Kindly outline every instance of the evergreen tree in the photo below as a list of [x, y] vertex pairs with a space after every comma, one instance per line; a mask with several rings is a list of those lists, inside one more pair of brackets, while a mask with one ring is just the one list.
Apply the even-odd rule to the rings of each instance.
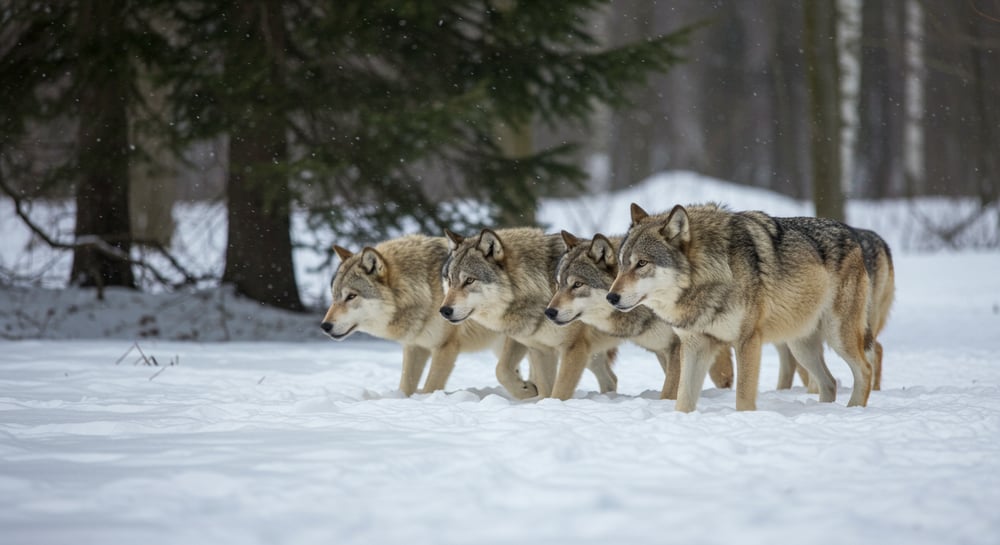
[[[244, 0], [225, 2], [185, 2], [175, 7], [177, 61], [166, 77], [173, 90], [176, 124], [188, 140], [228, 134], [230, 143], [229, 207], [230, 229], [226, 275], [241, 292], [268, 303], [297, 309], [291, 274], [290, 245], [277, 234], [287, 232], [289, 210], [296, 204], [308, 209], [313, 225], [328, 224], [340, 235], [358, 243], [371, 242], [415, 228], [436, 235], [446, 226], [460, 230], [493, 223], [511, 211], [531, 206], [544, 191], [559, 184], [580, 182], [585, 174], [569, 159], [572, 143], [515, 157], [505, 154], [496, 134], [498, 125], [523, 126], [533, 120], [585, 122], [597, 102], [621, 105], [625, 89], [678, 60], [674, 48], [684, 39], [684, 32], [611, 50], [602, 50], [587, 28], [587, 15], [607, 2], [592, 0], [525, 2], [479, 0], [403, 2], [384, 0], [348, 0], [335, 2]], [[432, 193], [429, 178], [446, 181], [452, 195], [490, 203], [487, 217], [471, 217], [458, 200]]]
[[[58, 245], [74, 250], [70, 282], [82, 286], [115, 286], [136, 287], [130, 255], [133, 239], [130, 226], [128, 192], [130, 160], [142, 154], [129, 143], [129, 111], [144, 107], [144, 98], [136, 91], [135, 64], [157, 65], [163, 46], [162, 37], [150, 27], [149, 8], [155, 2], [77, 0], [70, 2], [44, 2], [16, 1], [5, 7], [0, 19], [0, 103], [3, 109], [0, 124], [0, 171], [5, 192], [22, 198], [46, 194], [55, 189], [62, 195], [70, 187], [76, 203], [75, 241]], [[29, 140], [41, 133], [63, 133], [54, 153]]]
[[[71, 93], [78, 105], [78, 150], [76, 160], [80, 175], [76, 185], [76, 238], [96, 236], [126, 257], [130, 254], [132, 242], [129, 209], [129, 150], [127, 113], [129, 89], [132, 77], [127, 49], [124, 45], [127, 1], [122, 0], [80, 0], [76, 16], [77, 46], [75, 81]], [[115, 286], [136, 287], [130, 262], [91, 245], [82, 245], [74, 250], [70, 281], [81, 286]]]

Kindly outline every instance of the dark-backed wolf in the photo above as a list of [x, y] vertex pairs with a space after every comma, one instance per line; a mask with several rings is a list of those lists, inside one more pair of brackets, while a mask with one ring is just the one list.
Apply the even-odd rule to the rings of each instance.
[[762, 342], [786, 343], [794, 356], [818, 382], [820, 401], [830, 402], [836, 398], [836, 384], [821, 358], [824, 340], [850, 365], [854, 381], [849, 406], [866, 406], [871, 387], [874, 344], [868, 318], [872, 290], [861, 245], [855, 230], [839, 222], [818, 218], [776, 218], [761, 212], [731, 212], [717, 205], [676, 206], [668, 213], [651, 216], [633, 203], [631, 224], [619, 253], [620, 271], [606, 299], [619, 310], [630, 310], [643, 303], [672, 325], [681, 339], [682, 365], [676, 408], [684, 412], [695, 410], [704, 376], [717, 351], [730, 344], [737, 350], [736, 409], [755, 410]]
[[[871, 362], [873, 366], [872, 383], [872, 390], [881, 390], [883, 347], [877, 339], [886, 324], [894, 298], [895, 287], [894, 282], [894, 268], [890, 248], [883, 238], [872, 230], [855, 228], [862, 249], [866, 267], [871, 285], [871, 303], [868, 310], [868, 323], [873, 337], [874, 355]], [[814, 380], [810, 382], [808, 373], [796, 361], [787, 346], [778, 345], [780, 363], [780, 368], [777, 389], [787, 389], [791, 387], [796, 371], [804, 382], [812, 393], [819, 389]]]
[[[617, 252], [622, 237], [609, 238], [597, 233], [591, 240], [580, 239], [563, 230], [561, 234], [567, 249], [557, 266], [557, 290], [544, 313], [557, 325], [566, 325], [578, 320], [614, 337], [626, 339], [654, 353], [664, 371], [665, 377], [661, 392], [662, 399], [676, 399], [680, 370], [680, 344], [670, 325], [655, 315], [649, 308], [641, 306], [629, 312], [618, 311], [606, 303], [606, 295], [618, 272]], [[729, 348], [719, 352], [708, 374], [718, 388], [730, 388], [733, 381], [733, 366]]]
[[572, 397], [586, 365], [594, 372], [602, 392], [615, 391], [617, 379], [609, 366], [620, 340], [580, 322], [561, 328], [548, 320], [544, 312], [555, 290], [555, 268], [565, 249], [560, 236], [547, 234], [535, 228], [513, 228], [496, 230], [484, 229], [478, 235], [466, 238], [446, 230], [452, 252], [442, 272], [447, 291], [440, 307], [440, 314], [453, 323], [475, 322], [503, 334], [527, 347], [531, 369], [530, 381], [523, 380], [512, 363], [513, 357], [502, 358], [497, 367], [497, 379], [516, 397], [550, 396], [565, 400]]
[[431, 366], [422, 391], [428, 392], [444, 388], [459, 353], [493, 348], [499, 350], [504, 340], [501, 335], [472, 322], [455, 327], [442, 320], [437, 310], [443, 294], [440, 272], [449, 252], [445, 238], [410, 235], [380, 243], [374, 247], [366, 247], [357, 254], [338, 246], [333, 246], [341, 261], [331, 283], [332, 303], [321, 324], [323, 330], [333, 339], [341, 340], [358, 330], [377, 337], [395, 341], [403, 345], [403, 366], [399, 389], [406, 395], [414, 394], [427, 361], [431, 358]]

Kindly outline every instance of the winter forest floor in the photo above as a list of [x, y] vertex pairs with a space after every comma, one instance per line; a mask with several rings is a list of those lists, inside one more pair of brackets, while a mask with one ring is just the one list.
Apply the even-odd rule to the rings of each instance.
[[[462, 356], [445, 392], [402, 398], [398, 392], [400, 349], [392, 343], [367, 339], [334, 343], [319, 336], [319, 315], [290, 315], [261, 309], [218, 290], [179, 295], [110, 292], [104, 303], [79, 290], [5, 289], [1, 292], [0, 390], [0, 539], [4, 544], [75, 543], [403, 544], [476, 543], [763, 543], [993, 544], [1000, 533], [1000, 314], [1000, 251], [924, 252], [900, 250], [896, 256], [897, 298], [882, 342], [886, 350], [883, 390], [872, 394], [868, 408], [845, 408], [851, 387], [849, 368], [831, 352], [826, 358], [840, 385], [836, 403], [821, 404], [802, 387], [776, 392], [777, 354], [765, 347], [757, 412], [736, 413], [734, 392], [707, 388], [694, 414], [676, 413], [671, 402], [657, 399], [663, 375], [651, 354], [625, 346], [616, 365], [620, 392], [602, 396], [588, 373], [571, 401], [514, 401], [497, 384], [490, 352]], [[742, 207], [788, 214], [785, 201], [763, 199]], [[904, 234], [883, 229], [891, 243], [901, 247]]]

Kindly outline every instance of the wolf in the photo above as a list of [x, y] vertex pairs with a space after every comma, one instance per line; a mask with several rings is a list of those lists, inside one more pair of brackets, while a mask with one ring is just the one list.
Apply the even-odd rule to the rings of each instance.
[[737, 365], [736, 410], [755, 410], [762, 342], [786, 343], [792, 354], [817, 382], [821, 402], [835, 401], [837, 385], [821, 357], [824, 340], [848, 363], [853, 375], [853, 390], [847, 406], [866, 406], [871, 390], [874, 343], [868, 317], [872, 289], [861, 244], [856, 231], [840, 222], [819, 218], [777, 218], [758, 211], [732, 212], [717, 204], [676, 206], [668, 213], [651, 216], [637, 204], [631, 204], [631, 223], [619, 252], [619, 272], [606, 298], [618, 310], [628, 311], [643, 303], [674, 327], [681, 341], [682, 362], [676, 409], [687, 413], [695, 409], [704, 377], [717, 351], [730, 344], [735, 348]]
[[[854, 228], [862, 249], [871, 288], [871, 301], [868, 311], [868, 325], [873, 337], [874, 355], [871, 362], [873, 366], [872, 381], [872, 390], [881, 390], [883, 348], [877, 337], [885, 327], [894, 298], [895, 289], [894, 268], [891, 251], [885, 240], [873, 230]], [[795, 372], [798, 373], [803, 383], [809, 387], [809, 391], [815, 393], [819, 387], [814, 381], [810, 381], [808, 373], [797, 362], [786, 345], [778, 345], [780, 368], [777, 389], [786, 389], [791, 388]]]
[[[599, 233], [589, 240], [581, 239], [564, 230], [560, 233], [567, 249], [558, 263], [556, 277], [557, 289], [545, 311], [546, 316], [558, 325], [566, 325], [578, 320], [614, 337], [629, 340], [654, 354], [662, 367], [665, 377], [661, 393], [661, 399], [676, 399], [680, 369], [680, 342], [668, 323], [657, 317], [649, 307], [640, 306], [629, 312], [621, 312], [608, 305], [605, 298], [618, 272], [617, 252], [622, 237], [608, 237]], [[733, 365], [728, 348], [719, 352], [708, 374], [718, 388], [731, 388], [733, 380]]]
[[556, 266], [565, 249], [559, 234], [547, 234], [536, 228], [519, 227], [498, 230], [484, 229], [477, 235], [467, 238], [446, 230], [451, 252], [442, 271], [445, 294], [440, 307], [441, 316], [455, 324], [473, 321], [509, 337], [527, 348], [531, 370], [529, 381], [523, 380], [512, 363], [513, 356], [502, 357], [497, 367], [497, 379], [514, 396], [521, 399], [537, 396], [566, 399], [571, 398], [586, 366], [595, 374], [602, 392], [615, 391], [618, 381], [610, 366], [621, 340], [580, 322], [560, 327], [548, 320], [544, 312], [554, 292]]
[[502, 336], [472, 321], [455, 328], [442, 319], [436, 312], [443, 293], [439, 274], [448, 254], [448, 244], [444, 238], [414, 234], [385, 241], [373, 247], [366, 247], [356, 254], [335, 244], [334, 249], [341, 261], [331, 281], [332, 302], [321, 324], [322, 330], [334, 340], [343, 340], [356, 331], [361, 331], [377, 337], [398, 342], [403, 346], [403, 365], [399, 388], [407, 396], [414, 394], [429, 357], [431, 364], [422, 392], [444, 389], [459, 353], [506, 347], [509, 357], [517, 357], [517, 361], [506, 365], [516, 365], [519, 360], [517, 347], [507, 347]]

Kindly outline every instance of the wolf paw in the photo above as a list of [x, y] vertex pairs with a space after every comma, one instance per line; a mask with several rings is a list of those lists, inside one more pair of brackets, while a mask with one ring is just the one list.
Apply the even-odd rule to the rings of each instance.
[[538, 389], [536, 385], [531, 382], [524, 381], [517, 387], [511, 390], [511, 394], [518, 399], [526, 399], [538, 396]]

